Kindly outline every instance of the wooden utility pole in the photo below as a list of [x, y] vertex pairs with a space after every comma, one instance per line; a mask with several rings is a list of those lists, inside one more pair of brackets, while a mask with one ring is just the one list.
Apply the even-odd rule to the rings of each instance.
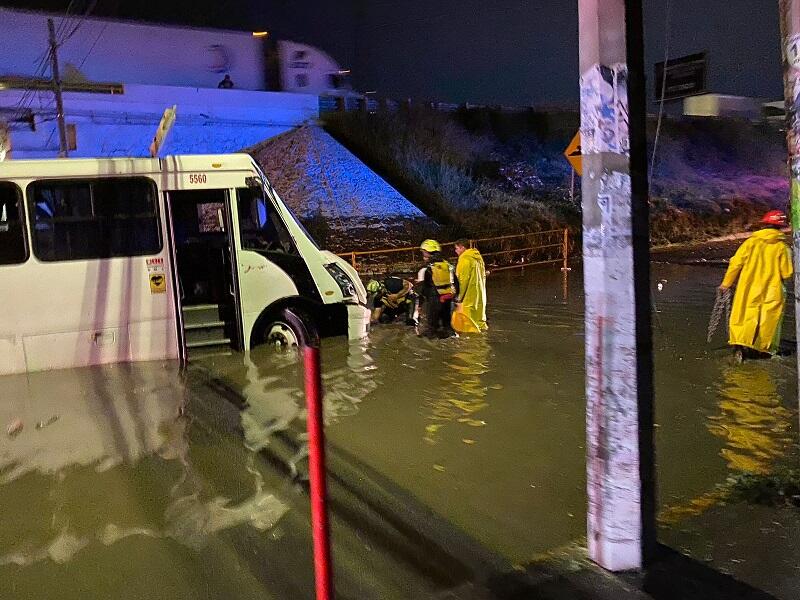
[[579, 0], [583, 239], [584, 264], [587, 424], [587, 538], [590, 558], [611, 571], [643, 568], [655, 549], [655, 490], [653, 433], [653, 399], [647, 167], [645, 119], [645, 92], [641, 0]]
[[[790, 209], [793, 245], [795, 315], [797, 344], [800, 349], [800, 0], [779, 0], [780, 24], [782, 41], [781, 45], [783, 62], [786, 128], [790, 189]], [[798, 367], [800, 365], [800, 352], [797, 352]], [[797, 392], [800, 394], [800, 385]]]
[[57, 121], [57, 126], [59, 134], [59, 157], [68, 157], [68, 149], [62, 97], [62, 86], [59, 71], [57, 52], [58, 47], [56, 37], [53, 19], [48, 18], [49, 42], [49, 47], [51, 70], [52, 83], [56, 101]]

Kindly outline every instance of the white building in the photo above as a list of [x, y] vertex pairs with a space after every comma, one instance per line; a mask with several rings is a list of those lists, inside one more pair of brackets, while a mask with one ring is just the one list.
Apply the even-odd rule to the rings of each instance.
[[[164, 108], [177, 105], [177, 123], [163, 153], [218, 153], [238, 150], [283, 132], [319, 115], [319, 96], [354, 96], [346, 82], [346, 71], [324, 52], [310, 46], [288, 42], [273, 43], [267, 33], [157, 25], [96, 18], [73, 17], [0, 8], [0, 52], [0, 125], [0, 154], [8, 158], [37, 158], [55, 156], [59, 149], [54, 93], [51, 89], [47, 19], [55, 20], [70, 156], [94, 156], [145, 155]], [[225, 74], [229, 75], [235, 89], [217, 89]]]
[[763, 101], [759, 99], [754, 98], [721, 94], [704, 94], [683, 99], [684, 115], [698, 117], [717, 117], [736, 118], [753, 121], [761, 120], [763, 111], [762, 107]]

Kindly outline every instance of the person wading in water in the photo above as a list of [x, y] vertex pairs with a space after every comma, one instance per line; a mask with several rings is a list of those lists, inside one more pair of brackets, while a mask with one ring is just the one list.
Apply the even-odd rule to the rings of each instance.
[[751, 235], [738, 249], [732, 258], [719, 289], [724, 293], [736, 284], [736, 288], [729, 323], [729, 344], [734, 347], [737, 359], [774, 355], [779, 347], [785, 299], [784, 281], [793, 275], [791, 252], [785, 241], [785, 235], [780, 231], [786, 224], [786, 215], [777, 209], [766, 213], [761, 221], [762, 228]]
[[420, 247], [426, 264], [419, 270], [415, 287], [419, 291], [421, 312], [423, 316], [423, 335], [427, 337], [448, 337], [457, 335], [452, 327], [451, 322], [453, 302], [458, 293], [458, 284], [453, 266], [441, 256], [441, 245], [435, 240], [430, 239], [423, 241]]

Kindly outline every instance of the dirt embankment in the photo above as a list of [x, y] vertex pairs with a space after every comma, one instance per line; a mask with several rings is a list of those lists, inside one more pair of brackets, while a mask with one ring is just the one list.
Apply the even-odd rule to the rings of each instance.
[[[443, 238], [487, 236], [564, 227], [580, 230], [580, 181], [576, 185], [575, 197], [570, 197], [571, 171], [562, 154], [578, 127], [578, 113], [474, 109], [445, 113], [417, 107], [394, 112], [329, 114], [325, 120], [325, 129], [441, 226], [435, 233]], [[662, 128], [651, 178], [651, 237], [655, 245], [701, 240], [747, 230], [767, 208], [784, 208], [788, 201], [783, 134], [772, 126], [724, 120], [666, 120]], [[655, 123], [649, 123], [652, 141]]]

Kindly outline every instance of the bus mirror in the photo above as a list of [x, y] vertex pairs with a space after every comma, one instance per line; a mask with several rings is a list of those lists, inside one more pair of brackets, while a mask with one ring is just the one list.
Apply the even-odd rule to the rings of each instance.
[[263, 186], [261, 181], [259, 177], [254, 176], [250, 176], [245, 178], [245, 183], [248, 188], [261, 190]]

